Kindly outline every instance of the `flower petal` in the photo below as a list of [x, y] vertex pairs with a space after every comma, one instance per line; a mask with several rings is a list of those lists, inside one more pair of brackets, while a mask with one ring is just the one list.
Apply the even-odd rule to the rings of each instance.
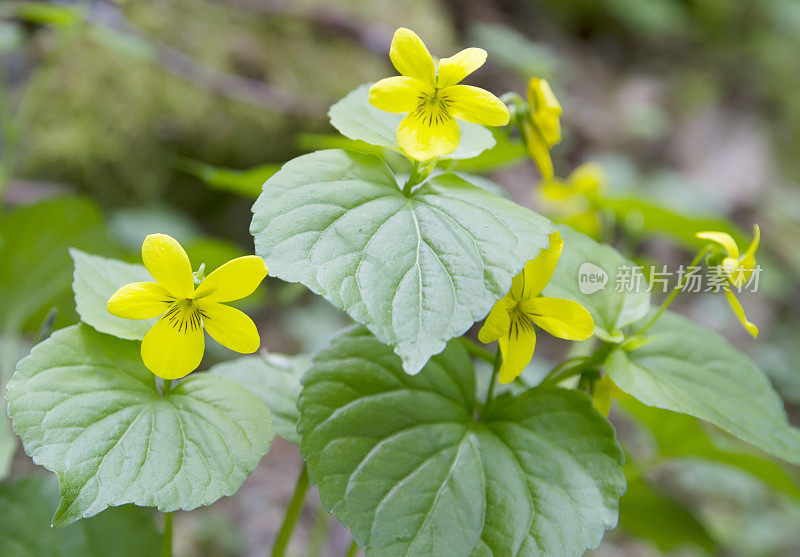
[[487, 56], [487, 52], [480, 48], [466, 48], [450, 57], [446, 58], [440, 60], [438, 66], [437, 87], [442, 88], [457, 84], [467, 76], [479, 68], [485, 63]]
[[187, 298], [191, 296], [194, 290], [194, 285], [191, 266], [187, 254], [175, 239], [165, 234], [150, 234], [145, 239], [142, 246], [142, 257], [144, 265], [154, 279], [176, 298]]
[[730, 258], [738, 259], [739, 255], [738, 247], [732, 237], [726, 233], [710, 231], [705, 231], [696, 233], [696, 237], [714, 242], [721, 245], [726, 251]]
[[509, 112], [507, 106], [497, 97], [484, 89], [467, 85], [454, 85], [442, 90], [440, 94], [442, 98], [447, 104], [448, 111], [455, 117], [468, 122], [488, 126], [503, 126], [509, 123]]
[[510, 329], [511, 322], [508, 310], [517, 303], [507, 296], [497, 301], [490, 312], [487, 316], [477, 336], [481, 342], [487, 344], [494, 341], [507, 334]]
[[137, 282], [128, 284], [118, 289], [107, 302], [107, 311], [114, 316], [130, 319], [148, 319], [160, 316], [168, 310], [170, 303], [175, 300], [164, 287], [154, 282]]
[[522, 121], [521, 132], [529, 155], [533, 160], [539, 169], [544, 179], [549, 181], [553, 179], [554, 173], [553, 165], [548, 145], [537, 129], [533, 125], [528, 119]]
[[141, 354], [145, 366], [156, 375], [164, 379], [175, 379], [183, 377], [197, 368], [201, 362], [204, 350], [204, 338], [203, 329], [199, 322], [199, 316], [196, 320], [176, 319], [171, 320], [166, 314], [149, 330], [142, 341]]
[[570, 340], [584, 340], [590, 338], [594, 331], [594, 323], [591, 314], [579, 303], [571, 300], [547, 297], [538, 297], [520, 304], [522, 310], [531, 317], [534, 323], [555, 337]]
[[731, 290], [726, 287], [725, 291], [729, 304], [741, 323], [753, 338], [757, 338], [759, 331], [757, 326], [748, 320], [740, 303]]
[[250, 295], [267, 275], [268, 271], [264, 260], [258, 256], [253, 255], [236, 258], [219, 267], [205, 278], [194, 293], [194, 299], [218, 302], [226, 302], [240, 299]]
[[560, 141], [561, 136], [559, 119], [562, 113], [562, 108], [555, 96], [547, 81], [539, 78], [530, 78], [528, 92], [528, 99], [531, 107], [530, 120], [537, 129], [548, 148], [553, 146]]
[[418, 108], [421, 104], [420, 97], [424, 96], [428, 97], [433, 94], [433, 88], [422, 81], [412, 77], [396, 76], [380, 80], [371, 86], [369, 93], [369, 102], [378, 109], [394, 113], [410, 112]]
[[754, 223], [754, 237], [747, 249], [740, 262], [740, 265], [744, 268], [752, 270], [755, 266], [755, 254], [760, 242], [760, 229], [758, 225]]
[[424, 161], [450, 154], [458, 148], [460, 136], [457, 121], [450, 116], [439, 113], [433, 110], [428, 109], [411, 112], [402, 120], [397, 133], [398, 142], [402, 150], [409, 156], [420, 161]]
[[499, 340], [499, 346], [503, 359], [499, 374], [499, 383], [509, 383], [522, 373], [531, 360], [535, 349], [536, 337], [534, 327], [526, 317], [518, 314], [512, 320], [510, 329]]
[[390, 58], [397, 71], [404, 76], [416, 78], [435, 87], [435, 70], [432, 58], [424, 43], [417, 34], [407, 28], [398, 28], [394, 34], [390, 48]]
[[203, 322], [206, 330], [216, 341], [230, 349], [242, 353], [253, 353], [260, 347], [260, 338], [256, 326], [248, 316], [239, 310], [219, 303], [200, 304], [199, 306], [204, 316]]
[[518, 301], [531, 299], [537, 296], [547, 285], [551, 279], [563, 248], [563, 240], [557, 230], [550, 234], [548, 247], [540, 251], [535, 259], [528, 261], [520, 274], [514, 278], [510, 292], [511, 296]]

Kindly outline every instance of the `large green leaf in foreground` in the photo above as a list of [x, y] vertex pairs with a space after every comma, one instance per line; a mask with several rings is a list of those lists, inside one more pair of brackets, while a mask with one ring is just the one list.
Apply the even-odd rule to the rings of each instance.
[[714, 424], [735, 436], [777, 457], [795, 464], [800, 464], [800, 430], [790, 427], [781, 401], [764, 374], [745, 356], [714, 332], [672, 312], [665, 312], [644, 335], [644, 343], [629, 352], [617, 349], [608, 359], [607, 368], [611, 378], [618, 387], [648, 405], [692, 415]]
[[51, 509], [58, 503], [58, 488], [54, 478], [40, 475], [0, 484], [0, 549], [3, 557], [137, 557], [157, 555], [160, 551], [161, 537], [155, 526], [154, 514], [152, 510], [128, 506], [112, 508], [97, 516], [60, 529], [50, 528]]
[[[367, 143], [400, 151], [397, 139], [397, 131], [404, 114], [394, 114], [377, 109], [368, 102], [370, 84], [359, 86], [331, 107], [329, 114], [331, 124], [343, 135], [353, 140], [361, 140]], [[460, 136], [459, 146], [456, 151], [447, 156], [448, 159], [469, 159], [477, 156], [485, 150], [493, 147], [496, 142], [492, 133], [485, 127], [475, 124], [458, 121]]]
[[647, 288], [647, 281], [639, 269], [610, 246], [601, 244], [565, 225], [559, 225], [558, 229], [564, 239], [564, 247], [553, 277], [543, 292], [547, 296], [559, 297], [578, 301], [592, 314], [595, 324], [595, 334], [605, 340], [618, 342], [623, 340], [622, 328], [642, 318], [650, 309], [650, 295]]
[[96, 514], [109, 506], [133, 503], [166, 511], [195, 508], [234, 493], [268, 449], [272, 437], [271, 416], [261, 400], [236, 383], [211, 374], [194, 374], [179, 382], [165, 398], [156, 389], [154, 377], [142, 364], [138, 344], [98, 333], [84, 324], [61, 330], [33, 349], [30, 356], [21, 361], [7, 388], [8, 409], [15, 429], [32, 460], [58, 474], [62, 499], [53, 521], [58, 526]]
[[388, 167], [376, 156], [329, 149], [296, 158], [264, 184], [264, 191], [253, 208], [254, 214], [251, 231], [255, 237], [256, 253], [265, 258], [271, 274], [287, 281], [300, 282], [349, 313], [353, 319], [366, 325], [381, 341], [394, 347], [408, 373], [418, 372], [432, 355], [441, 351], [448, 340], [465, 332], [475, 321], [484, 317], [497, 299], [508, 291], [513, 276], [547, 244], [552, 225], [547, 219], [451, 174], [432, 177], [406, 198]]
[[404, 374], [399, 358], [362, 327], [343, 333], [318, 355], [304, 377], [300, 405], [301, 452], [307, 460], [311, 481], [319, 486], [324, 507], [334, 513], [371, 555], [445, 555], [453, 557], [475, 555], [579, 555], [600, 543], [604, 530], [616, 524], [618, 499], [625, 487], [621, 466], [622, 456], [609, 423], [593, 409], [588, 396], [572, 390], [535, 388], [515, 397], [498, 397], [481, 419], [476, 419], [475, 378], [470, 357], [459, 342], [451, 342], [442, 354], [435, 356], [418, 376]]

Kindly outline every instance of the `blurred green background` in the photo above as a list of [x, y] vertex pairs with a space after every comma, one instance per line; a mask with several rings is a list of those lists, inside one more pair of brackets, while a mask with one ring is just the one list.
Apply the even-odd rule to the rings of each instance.
[[[328, 106], [358, 85], [394, 74], [387, 56], [392, 33], [399, 25], [414, 29], [436, 55], [447, 56], [463, 46], [482, 46], [490, 61], [469, 80], [496, 93], [523, 92], [529, 76], [547, 77], [564, 109], [562, 142], [552, 151], [557, 174], [564, 177], [582, 162], [593, 161], [604, 167], [608, 188], [600, 205], [604, 239], [641, 263], [687, 264], [697, 230], [713, 227], [727, 230], [746, 245], [753, 221], [762, 227], [762, 289], [742, 299], [749, 316], [762, 330], [757, 342], [747, 336], [720, 297], [696, 294], [680, 298], [678, 309], [721, 333], [759, 362], [783, 396], [794, 424], [800, 420], [800, 217], [800, 2], [793, 0], [375, 0], [320, 2], [300, 0], [133, 0], [70, 2], [0, 2], [0, 384], [49, 319], [56, 328], [76, 321], [70, 288], [72, 269], [67, 246], [134, 261], [145, 233], [167, 232], [185, 244], [194, 264], [205, 261], [209, 269], [251, 250], [249, 210], [263, 183], [286, 159], [339, 143], [326, 117]], [[694, 419], [657, 434], [642, 434], [628, 413], [615, 408], [611, 416], [633, 461], [653, 461], [623, 500], [620, 527], [608, 535], [596, 555], [800, 555], [800, 496], [796, 472], [725, 447], [708, 449], [701, 460], [664, 448], [707, 436]], [[178, 555], [262, 555], [272, 542], [301, 462], [294, 446], [278, 440], [239, 494], [200, 511], [177, 516]], [[259, 323], [264, 347], [278, 353], [315, 351], [347, 319], [301, 287], [269, 279], [247, 307]], [[491, 157], [461, 167], [501, 184], [516, 201], [554, 216], [538, 199], [539, 175], [512, 137]], [[292, 546], [295, 555], [342, 555], [350, 541], [345, 530], [322, 512], [313, 493]], [[11, 464], [11, 479], [34, 473], [34, 466], [20, 453]], [[536, 358], [555, 357], [564, 345], [543, 341]], [[231, 356], [221, 347], [208, 355], [209, 362]], [[0, 460], [13, 449], [0, 437]], [[652, 458], [653, 436], [662, 453]]]

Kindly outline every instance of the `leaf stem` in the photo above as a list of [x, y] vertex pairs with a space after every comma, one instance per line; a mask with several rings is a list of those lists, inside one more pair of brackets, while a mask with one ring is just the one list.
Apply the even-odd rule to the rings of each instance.
[[284, 556], [293, 532], [304, 504], [305, 496], [309, 486], [309, 479], [305, 462], [299, 476], [291, 499], [271, 553], [272, 557], [282, 557]]
[[403, 188], [403, 194], [407, 197], [411, 196], [413, 188], [427, 178], [435, 168], [438, 161], [439, 160], [435, 158], [427, 161], [422, 161], [414, 160], [411, 172], [407, 181]]
[[493, 398], [496, 385], [498, 382], [499, 371], [502, 363], [502, 357], [499, 346], [498, 347], [495, 354], [493, 370], [484, 406], [484, 411], [488, 408]]
[[346, 554], [346, 557], [354, 557], [358, 554], [359, 546], [355, 540], [353, 539], [350, 545]]
[[[642, 329], [639, 330], [637, 334], [642, 334], [651, 326], [655, 323], [671, 304], [682, 290], [686, 282], [686, 275], [684, 275], [679, 282], [662, 303], [658, 310]], [[689, 267], [695, 267], [708, 252], [710, 250], [706, 247], [698, 253], [689, 265]]]
[[173, 512], [164, 513], [164, 530], [162, 540], [162, 546], [161, 557], [172, 557], [173, 521]]
[[473, 341], [466, 337], [461, 337], [460, 340], [461, 343], [470, 355], [479, 359], [486, 361], [487, 363], [494, 364], [496, 356], [489, 351], [478, 345]]
[[172, 390], [172, 385], [173, 381], [168, 379], [164, 379], [163, 381], [162, 392], [162, 396], [167, 396]]
[[[569, 366], [570, 360], [566, 361], [561, 366], [556, 366], [540, 384], [540, 386], [547, 387], [553, 387], [567, 378], [582, 374], [603, 364], [611, 353], [617, 349], [619, 345], [615, 343], [605, 341], [595, 349], [591, 356], [587, 357], [573, 365]], [[578, 360], [578, 357], [573, 360]]]

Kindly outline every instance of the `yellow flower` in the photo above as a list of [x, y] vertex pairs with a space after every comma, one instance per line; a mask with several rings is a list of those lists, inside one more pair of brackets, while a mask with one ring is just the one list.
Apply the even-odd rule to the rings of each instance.
[[535, 258], [527, 263], [520, 274], [514, 278], [509, 293], [494, 305], [478, 335], [481, 342], [488, 343], [498, 339], [502, 360], [499, 376], [500, 383], [509, 383], [520, 374], [531, 360], [534, 352], [536, 337], [534, 324], [557, 337], [572, 340], [585, 340], [593, 334], [594, 324], [591, 314], [577, 302], [565, 299], [538, 296], [551, 279], [563, 247], [563, 241], [558, 231], [550, 235], [550, 245]]
[[369, 102], [377, 108], [392, 113], [408, 113], [402, 121], [397, 132], [397, 140], [402, 150], [413, 159], [423, 161], [450, 154], [457, 149], [459, 142], [459, 131], [456, 119], [487, 126], [503, 126], [509, 122], [509, 112], [505, 104], [494, 95], [482, 88], [457, 84], [484, 64], [487, 54], [482, 48], [467, 48], [448, 58], [442, 59], [436, 65], [423, 42], [414, 32], [400, 27], [395, 33], [390, 48], [390, 57], [394, 66], [401, 75], [380, 80], [372, 86], [369, 92]]
[[157, 282], [138, 282], [123, 286], [112, 295], [107, 304], [108, 313], [122, 318], [139, 319], [160, 318], [144, 337], [141, 348], [143, 362], [154, 374], [165, 379], [175, 379], [183, 377], [198, 367], [204, 352], [204, 340], [203, 327], [219, 343], [239, 353], [256, 352], [261, 342], [254, 322], [242, 312], [223, 303], [241, 299], [251, 294], [268, 273], [264, 260], [256, 256], [246, 256], [229, 261], [207, 276], [196, 288], [189, 259], [180, 244], [172, 237], [162, 234], [151, 234], [146, 237], [142, 246], [143, 264]]
[[758, 328], [746, 318], [744, 311], [740, 303], [733, 293], [730, 284], [740, 289], [751, 277], [756, 267], [755, 254], [760, 241], [760, 230], [757, 224], [754, 224], [754, 236], [745, 253], [741, 256], [737, 245], [731, 236], [722, 232], [707, 231], [697, 233], [696, 237], [714, 242], [723, 248], [726, 256], [722, 260], [720, 265], [725, 273], [730, 285], [726, 284], [724, 290], [729, 303], [740, 322], [755, 339], [758, 335]]
[[534, 77], [530, 79], [528, 86], [528, 100], [529, 106], [521, 115], [519, 123], [523, 139], [527, 147], [529, 154], [540, 170], [544, 179], [550, 181], [553, 177], [553, 166], [549, 151], [551, 147], [560, 142], [561, 136], [559, 119], [562, 112], [562, 108], [546, 80]]
[[568, 224], [573, 228], [594, 237], [599, 237], [602, 226], [597, 202], [606, 188], [605, 172], [599, 165], [592, 163], [584, 163], [578, 167], [569, 175], [565, 181], [555, 178], [545, 182], [540, 189], [541, 202], [559, 215], [559, 221]]

